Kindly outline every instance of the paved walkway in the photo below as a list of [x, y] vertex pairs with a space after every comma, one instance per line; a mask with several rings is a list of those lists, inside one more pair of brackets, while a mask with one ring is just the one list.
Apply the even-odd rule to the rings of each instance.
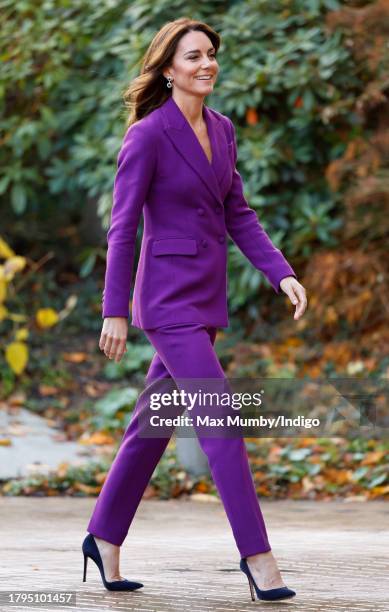
[[239, 557], [222, 504], [189, 500], [142, 500], [121, 553], [121, 573], [126, 577], [143, 582], [145, 587], [133, 593], [112, 593], [104, 589], [96, 565], [89, 559], [87, 582], [82, 582], [83, 558], [80, 547], [86, 532], [86, 525], [95, 502], [92, 498], [6, 498], [0, 498], [0, 594], [6, 590], [59, 591], [76, 591], [76, 605], [66, 607], [57, 605], [24, 607], [1, 604], [0, 610], [80, 610], [84, 611], [131, 610], [163, 612], [168, 611], [247, 611], [269, 605], [273, 611], [292, 609], [297, 611], [356, 612], [389, 610], [389, 535], [389, 505], [383, 501], [356, 502], [261, 501], [272, 547], [286, 584], [298, 592], [292, 600], [277, 603], [251, 602], [247, 579], [239, 569]]

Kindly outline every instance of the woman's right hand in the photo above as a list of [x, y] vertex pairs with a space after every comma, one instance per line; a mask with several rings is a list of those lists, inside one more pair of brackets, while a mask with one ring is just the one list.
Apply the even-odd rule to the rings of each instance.
[[128, 319], [124, 317], [106, 317], [104, 319], [103, 326], [99, 343], [99, 347], [109, 359], [115, 359], [116, 362], [119, 362], [125, 352], [127, 352], [126, 345], [128, 330]]

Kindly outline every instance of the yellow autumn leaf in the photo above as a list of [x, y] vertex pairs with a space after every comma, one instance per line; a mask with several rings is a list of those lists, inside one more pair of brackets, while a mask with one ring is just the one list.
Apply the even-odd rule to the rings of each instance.
[[12, 445], [12, 441], [8, 438], [0, 438], [0, 446], [10, 446]]
[[[15, 339], [19, 341], [23, 341], [27, 339], [29, 335], [29, 333], [28, 329], [24, 327], [25, 328], [20, 328], [15, 334]], [[1, 313], [0, 316], [1, 318]]]
[[96, 495], [100, 492], [101, 488], [100, 486], [93, 486], [78, 482], [75, 482], [73, 486], [74, 489], [81, 491], [87, 494], [88, 495]]
[[64, 352], [62, 355], [64, 360], [69, 362], [72, 363], [81, 363], [88, 360], [88, 354], [83, 352], [74, 352], [70, 353]]
[[298, 347], [302, 345], [303, 344], [303, 340], [301, 338], [297, 337], [289, 337], [291, 338], [287, 338], [284, 344], [289, 347]]
[[29, 316], [21, 314], [17, 313], [13, 313], [9, 312], [8, 314], [8, 318], [13, 321], [18, 323], [27, 321]]
[[100, 484], [104, 484], [105, 481], [107, 477], [107, 472], [100, 472], [94, 475], [94, 479]]
[[0, 303], [0, 321], [4, 320], [6, 318], [8, 311], [8, 310], [4, 305]]
[[87, 437], [88, 436], [82, 437], [77, 441], [81, 444], [88, 445], [94, 445], [114, 444], [114, 438], [108, 434], [101, 432], [97, 431]]
[[57, 323], [59, 319], [57, 312], [51, 308], [42, 308], [37, 311], [36, 316], [36, 320], [38, 324], [41, 328], [46, 328], [51, 327]]
[[380, 450], [376, 451], [371, 451], [367, 453], [361, 462], [361, 465], [374, 465], [380, 462], [386, 455], [386, 451]]
[[328, 306], [325, 311], [324, 318], [325, 322], [328, 324], [336, 323], [338, 320], [338, 315], [336, 309], [332, 306]]
[[0, 277], [0, 303], [5, 301], [7, 293], [7, 284], [5, 280]]
[[27, 363], [28, 359], [28, 347], [24, 342], [16, 341], [7, 345], [5, 353], [5, 357], [7, 362], [11, 368], [16, 374], [20, 374], [24, 369]]
[[12, 407], [17, 406], [17, 407], [24, 406], [25, 403], [27, 398], [25, 392], [23, 391], [17, 391], [8, 396], [7, 400], [7, 404]]
[[6, 280], [12, 280], [15, 274], [23, 270], [26, 265], [26, 258], [21, 256], [15, 256], [8, 259], [4, 265], [4, 272]]
[[3, 258], [7, 259], [14, 256], [15, 254], [14, 252], [4, 240], [4, 239], [0, 237], [0, 257]]

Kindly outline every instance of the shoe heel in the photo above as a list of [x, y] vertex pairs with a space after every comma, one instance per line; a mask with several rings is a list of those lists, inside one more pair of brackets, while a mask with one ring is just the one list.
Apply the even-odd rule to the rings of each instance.
[[254, 602], [256, 598], [255, 595], [256, 593], [257, 598], [261, 600], [272, 601], [284, 599], [288, 599], [296, 595], [296, 592], [289, 588], [285, 586], [271, 589], [263, 590], [259, 589], [252, 575], [246, 559], [247, 558], [241, 558], [240, 563], [240, 568], [248, 579], [250, 588], [251, 598]]
[[84, 555], [84, 567], [83, 578], [83, 582], [87, 582], [86, 581], [87, 566], [88, 556], [86, 555]]
[[86, 582], [86, 577], [88, 557], [96, 564], [100, 572], [101, 578], [105, 588], [111, 591], [134, 591], [144, 586], [142, 583], [125, 579], [121, 580], [107, 581], [105, 577], [102, 559], [97, 545], [92, 534], [89, 533], [85, 538], [82, 544], [82, 550], [84, 558], [84, 565], [83, 582]]
[[250, 589], [251, 597], [252, 601], [255, 601], [256, 598], [255, 597], [253, 585], [251, 580], [249, 576], [246, 577], [248, 577], [248, 581]]

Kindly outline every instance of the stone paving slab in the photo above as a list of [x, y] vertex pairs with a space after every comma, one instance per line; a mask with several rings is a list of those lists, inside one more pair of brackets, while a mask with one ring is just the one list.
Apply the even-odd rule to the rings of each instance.
[[32, 475], [36, 473], [47, 473], [51, 470], [57, 468], [60, 463], [64, 462], [76, 465], [82, 465], [90, 462], [90, 456], [93, 451], [92, 447], [86, 447], [79, 443], [66, 440], [60, 442], [57, 438], [61, 432], [47, 424], [46, 419], [26, 409], [20, 407], [15, 411], [8, 411], [0, 406], [0, 438], [10, 439], [11, 443], [8, 447], [0, 445], [0, 479], [4, 480]]
[[260, 500], [274, 553], [278, 561], [285, 583], [298, 593], [292, 600], [275, 603], [251, 602], [247, 578], [239, 569], [239, 556], [222, 504], [189, 500], [142, 500], [121, 552], [121, 573], [128, 578], [141, 581], [145, 586], [134, 593], [111, 593], [104, 588], [96, 565], [89, 558], [87, 582], [82, 583], [83, 561], [81, 545], [95, 500], [91, 498], [48, 497], [2, 497], [0, 501], [0, 590], [76, 591], [76, 606], [2, 606], [1, 612], [16, 610], [77, 610], [88, 611], [126, 610], [148, 612], [186, 611], [247, 611], [271, 606], [272, 611], [292, 610], [306, 612], [324, 611], [329, 612], [381, 612], [389, 610], [389, 505], [382, 501], [358, 502], [271, 501]]

